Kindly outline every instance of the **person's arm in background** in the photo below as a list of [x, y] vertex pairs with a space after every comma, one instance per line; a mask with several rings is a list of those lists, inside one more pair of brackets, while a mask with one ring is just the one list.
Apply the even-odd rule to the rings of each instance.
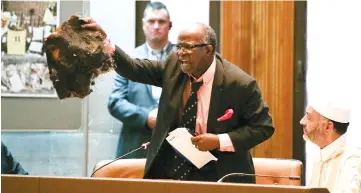
[[108, 110], [112, 116], [126, 124], [132, 128], [143, 128], [146, 126], [149, 128], [154, 128], [153, 125], [149, 124], [147, 120], [148, 120], [148, 116], [151, 110], [143, 107], [141, 107], [129, 102], [127, 98], [128, 90], [128, 80], [123, 77], [117, 74], [114, 80], [114, 85], [110, 94], [108, 104]]
[[28, 175], [28, 172], [25, 171], [17, 160], [15, 160], [11, 153], [2, 141], [1, 144], [1, 174], [17, 174]]

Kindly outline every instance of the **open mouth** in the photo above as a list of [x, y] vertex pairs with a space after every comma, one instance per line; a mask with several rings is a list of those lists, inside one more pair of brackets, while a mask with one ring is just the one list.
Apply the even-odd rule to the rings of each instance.
[[181, 65], [184, 66], [182, 65], [187, 65], [189, 62], [190, 61], [182, 60], [181, 61]]

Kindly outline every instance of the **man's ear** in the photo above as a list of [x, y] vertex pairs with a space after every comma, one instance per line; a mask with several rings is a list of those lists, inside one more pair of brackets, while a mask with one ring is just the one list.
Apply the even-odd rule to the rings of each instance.
[[143, 32], [145, 29], [145, 25], [146, 21], [144, 17], [142, 20], [142, 26]]
[[207, 51], [207, 55], [208, 54], [212, 55], [214, 51], [214, 49], [212, 45], [207, 45], [206, 47]]
[[326, 125], [326, 129], [325, 127], [327, 133], [329, 133], [334, 130], [334, 125], [332, 121], [327, 121]]
[[170, 20], [169, 26], [169, 30], [171, 30], [172, 26], [172, 22]]

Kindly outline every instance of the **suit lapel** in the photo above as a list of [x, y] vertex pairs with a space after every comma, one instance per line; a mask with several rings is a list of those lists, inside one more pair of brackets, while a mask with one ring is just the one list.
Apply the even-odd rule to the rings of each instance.
[[174, 123], [177, 122], [178, 118], [178, 112], [179, 108], [177, 108], [181, 105], [181, 101], [183, 94], [184, 88], [188, 78], [188, 76], [183, 73], [180, 68], [178, 66], [176, 71], [170, 80], [169, 84], [173, 85], [169, 90], [170, 99], [167, 105], [167, 117], [171, 117], [172, 118], [167, 121], [169, 121], [167, 125], [169, 126], [166, 132], [169, 132], [170, 129], [173, 129]]
[[213, 131], [215, 124], [216, 126], [217, 117], [219, 110], [219, 106], [222, 101], [221, 95], [223, 91], [224, 71], [222, 61], [219, 55], [217, 53], [216, 55], [216, 67], [212, 88], [211, 96], [207, 125], [207, 132], [210, 133]]

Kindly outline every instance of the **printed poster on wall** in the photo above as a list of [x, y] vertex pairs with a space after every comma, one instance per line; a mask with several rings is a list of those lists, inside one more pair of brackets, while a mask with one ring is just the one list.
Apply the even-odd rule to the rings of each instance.
[[58, 97], [50, 79], [44, 47], [44, 39], [55, 30], [59, 23], [59, 0], [55, 1], [1, 1], [2, 6], [1, 25], [1, 97]]

